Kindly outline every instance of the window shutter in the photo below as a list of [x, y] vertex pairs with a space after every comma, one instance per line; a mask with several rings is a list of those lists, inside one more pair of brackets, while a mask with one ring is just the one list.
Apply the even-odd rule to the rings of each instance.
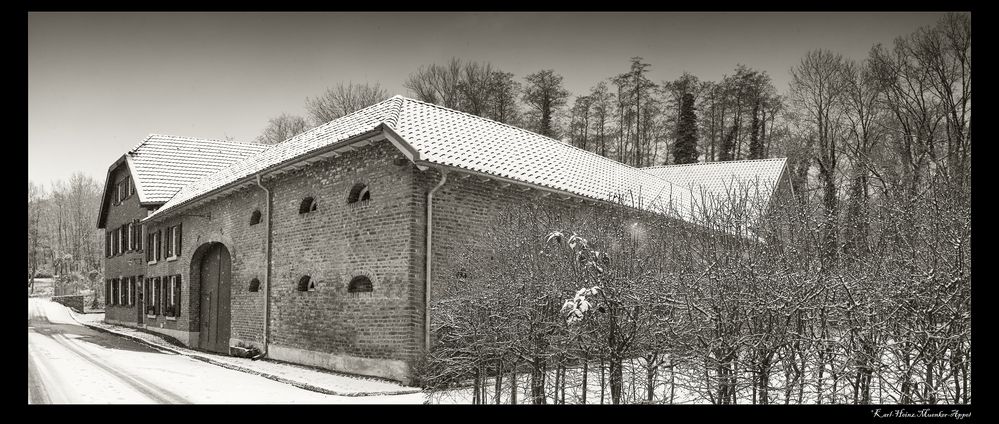
[[161, 279], [160, 277], [155, 277], [154, 290], [155, 294], [154, 295], [155, 299], [154, 306], [154, 315], [160, 315], [160, 309], [161, 297], [160, 293]]
[[182, 236], [182, 223], [177, 226], [176, 230], [177, 234], [177, 240], [175, 248], [176, 252], [175, 256], [180, 256], [181, 254]]
[[147, 234], [147, 239], [146, 241], [147, 245], [147, 249], [146, 256], [147, 262], [151, 262], [153, 259], [153, 251], [152, 242], [153, 238], [151, 234]]
[[110, 279], [106, 279], [105, 282], [105, 290], [104, 294], [105, 300], [105, 305], [109, 305], [110, 303], [111, 298], [110, 293]]
[[167, 315], [165, 310], [168, 303], [168, 295], [167, 297], [168, 292], [167, 287], [169, 284], [169, 277], [162, 277], [160, 287], [160, 291], [159, 295], [161, 307], [162, 315]]
[[156, 259], [158, 262], [161, 258], [162, 244], [162, 230], [157, 230], [156, 237]]
[[137, 250], [141, 252], [143, 249], [143, 236], [144, 232], [143, 228], [138, 219], [136, 219], [136, 238]]
[[105, 253], [105, 257], [108, 258], [111, 256], [110, 253], [111, 243], [110, 236], [110, 232], [106, 231]]
[[181, 296], [182, 276], [178, 274], [175, 277], [175, 285], [174, 290], [175, 292], [174, 296], [175, 302], [175, 316], [179, 318], [181, 311]]

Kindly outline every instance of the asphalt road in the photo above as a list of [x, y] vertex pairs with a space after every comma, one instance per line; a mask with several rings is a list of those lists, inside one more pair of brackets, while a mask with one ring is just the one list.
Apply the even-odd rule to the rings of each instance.
[[227, 403], [267, 404], [282, 403], [419, 403], [422, 399], [418, 396], [343, 397], [316, 393], [254, 375], [216, 366], [181, 355], [161, 351], [128, 339], [90, 329], [72, 319], [65, 307], [43, 298], [28, 298], [28, 404], [107, 403], [144, 404]]

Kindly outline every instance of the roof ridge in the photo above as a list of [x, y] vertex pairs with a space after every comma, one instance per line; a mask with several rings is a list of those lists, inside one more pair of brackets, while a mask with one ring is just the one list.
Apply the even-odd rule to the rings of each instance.
[[134, 147], [126, 152], [126, 155], [129, 155], [133, 153], [145, 144], [152, 138], [157, 134], [149, 134], [141, 141]]
[[[303, 135], [309, 133], [311, 134], [321, 132], [321, 128], [327, 127], [334, 123], [354, 115], [358, 115], [371, 109], [399, 98], [406, 98], [398, 94], [389, 98], [349, 113], [331, 120], [292, 136], [274, 145], [283, 144], [298, 138]], [[395, 119], [396, 121], [401, 113], [401, 101], [395, 111]], [[383, 123], [386, 120], [382, 120]]]
[[168, 134], [153, 133], [147, 138], [157, 137], [177, 139], [183, 140], [196, 141], [207, 141], [223, 143], [246, 145], [252, 146], [263, 145], [260, 143], [239, 141], [237, 140], [228, 140], [208, 138], [201, 138], [185, 136], [181, 136]]
[[655, 169], [679, 167], [687, 166], [708, 165], [717, 164], [740, 163], [754, 162], [771, 161], [787, 160], [787, 157], [783, 157], [779, 158], [751, 159], [738, 160], [724, 161], [702, 162], [680, 164], [660, 165], [638, 168], [644, 170], [651, 169]]
[[[509, 124], [497, 121], [477, 115], [465, 112], [428, 102], [399, 95], [393, 97], [400, 97], [406, 100], [416, 102], [453, 112], [469, 116], [473, 118], [486, 121], [508, 127], [521, 132], [527, 133], [533, 136], [545, 138], [553, 141], [570, 148], [601, 159], [607, 161], [630, 168], [630, 169], [641, 170], [646, 168], [639, 168], [581, 148], [554, 138], [519, 127]], [[672, 184], [671, 182], [664, 180], [665, 181]]]

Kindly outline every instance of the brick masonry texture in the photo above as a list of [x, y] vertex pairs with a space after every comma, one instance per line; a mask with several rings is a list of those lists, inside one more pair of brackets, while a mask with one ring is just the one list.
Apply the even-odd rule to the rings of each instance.
[[[434, 169], [420, 171], [386, 140], [262, 181], [272, 192], [272, 263], [269, 343], [309, 351], [366, 358], [403, 361], [412, 365], [423, 353], [426, 220], [426, 194], [440, 181], [441, 173]], [[183, 276], [181, 314], [176, 320], [144, 317], [147, 326], [191, 332], [190, 344], [198, 343], [193, 333], [199, 331], [199, 256], [213, 243], [222, 243], [231, 255], [231, 346], [240, 341], [263, 347], [264, 290], [249, 292], [249, 283], [255, 278], [264, 283], [266, 276], [267, 201], [265, 192], [254, 184], [198, 206], [168, 215], [162, 222], [149, 223], [146, 234], [178, 224], [183, 224], [182, 253], [178, 258], [145, 265], [143, 253], [134, 255], [146, 268], [140, 272], [148, 277]], [[434, 267], [435, 293], [456, 275], [455, 255], [473, 247], [476, 235], [488, 229], [492, 218], [502, 211], [534, 204], [555, 210], [594, 206], [540, 196], [541, 192], [478, 177], [461, 178], [461, 173], [451, 173], [446, 184], [434, 194]], [[372, 292], [348, 293], [349, 281], [358, 276], [367, 276], [373, 284]], [[371, 200], [348, 204], [348, 195], [355, 184], [367, 184]], [[318, 205], [314, 212], [299, 214], [299, 206], [305, 197], [313, 197]], [[315, 291], [298, 291], [298, 280], [307, 274], [315, 284]], [[135, 322], [135, 312], [111, 315], [110, 319]], [[262, 222], [251, 226], [249, 218], [256, 209], [262, 213]]]
[[[142, 252], [134, 251], [128, 251], [105, 259], [105, 279], [129, 277], [143, 275], [145, 270], [144, 249]], [[145, 218], [148, 210], [140, 205], [138, 195], [134, 194], [117, 205], [113, 205], [113, 198], [108, 206], [105, 231], [113, 231], [135, 219]], [[135, 322], [138, 314], [138, 305], [129, 306], [115, 305], [107, 305], [106, 310], [106, 317], [114, 320]], [[109, 189], [115, 190], [118, 183], [128, 177], [128, 167], [123, 164], [112, 171]]]

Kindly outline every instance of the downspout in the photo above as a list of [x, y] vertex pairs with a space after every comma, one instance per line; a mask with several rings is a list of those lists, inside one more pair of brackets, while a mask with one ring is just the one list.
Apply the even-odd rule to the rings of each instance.
[[426, 214], [427, 218], [426, 241], [426, 251], [425, 290], [425, 350], [429, 353], [430, 343], [431, 322], [430, 305], [431, 282], [432, 268], [432, 228], [433, 206], [432, 208], [433, 194], [444, 185], [447, 179], [448, 173], [447, 169], [441, 169], [442, 177], [438, 184], [431, 190], [427, 194]]
[[264, 311], [263, 352], [251, 359], [255, 360], [266, 356], [268, 352], [269, 330], [270, 281], [271, 267], [271, 191], [262, 185], [261, 174], [256, 174], [256, 182], [259, 187], [265, 191], [266, 197], [266, 225], [265, 229], [266, 235], [266, 267], [264, 283]]

